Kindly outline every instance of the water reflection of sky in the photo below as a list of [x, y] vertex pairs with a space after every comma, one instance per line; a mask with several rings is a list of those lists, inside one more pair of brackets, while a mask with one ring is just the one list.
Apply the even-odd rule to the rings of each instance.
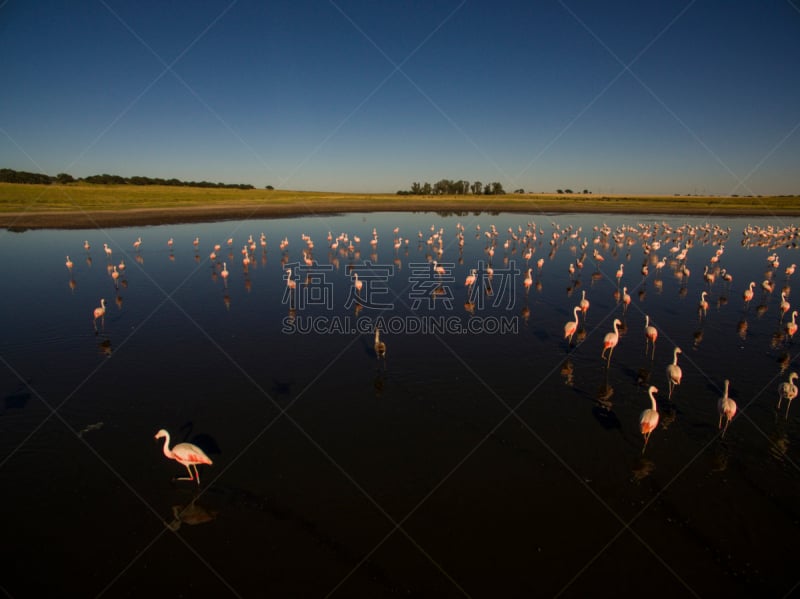
[[[480, 516], [505, 527], [508, 551], [524, 551], [531, 528], [519, 537], [500, 513], [524, 521], [532, 510], [547, 510], [554, 524], [541, 529], [537, 545], [565, 559], [575, 547], [558, 536], [556, 522], [566, 527], [575, 509], [597, 509], [593, 495], [625, 520], [658, 496], [658, 506], [640, 518], [659, 535], [646, 537], [659, 555], [675, 554], [675, 569], [696, 589], [710, 589], [678, 555], [731, 552], [733, 570], [745, 572], [745, 556], [760, 567], [752, 586], [784, 590], [779, 569], [790, 550], [781, 540], [761, 545], [764, 555], [752, 556], [752, 539], [791, 528], [797, 508], [775, 504], [775, 496], [797, 496], [796, 419], [775, 414], [776, 388], [796, 366], [796, 341], [784, 338], [779, 296], [796, 249], [744, 248], [741, 235], [747, 225], [785, 225], [756, 219], [586, 215], [458, 215], [377, 213], [80, 231], [3, 232], [0, 245], [8, 258], [0, 304], [5, 330], [0, 342], [3, 439], [0, 475], [15, 513], [33, 516], [25, 497], [48, 488], [65, 490], [103, 479], [130, 511], [151, 522], [150, 507], [182, 534], [200, 522], [216, 544], [218, 519], [253, 516], [254, 504], [299, 526], [254, 525], [286, 553], [272, 555], [279, 564], [308, 551], [310, 529], [341, 537], [345, 552], [361, 556], [374, 546], [340, 530], [338, 521], [349, 500], [360, 506], [350, 517], [355, 529], [376, 543], [386, 527], [360, 515], [376, 503], [399, 519], [422, 501], [412, 533], [452, 566], [453, 575], [466, 581], [496, 533], [480, 529], [458, 549], [433, 532], [442, 520], [458, 531]], [[678, 277], [669, 261], [671, 237], [654, 253], [669, 259], [659, 274], [648, 257], [649, 275], [642, 277], [642, 239], [616, 248], [594, 243], [597, 227], [663, 223], [717, 226], [730, 232], [717, 266], [733, 274], [733, 282], [706, 283], [701, 274], [721, 246], [696, 240], [685, 262], [691, 274]], [[169, 482], [183, 467], [166, 461], [151, 436], [161, 427], [208, 448], [215, 465], [201, 468], [205, 496], [190, 498]], [[660, 421], [643, 456], [638, 424], [649, 384], [657, 385]], [[721, 510], [733, 520], [746, 511], [750, 524], [726, 529], [726, 548], [717, 543], [720, 515], [696, 499], [698, 491], [735, 502]], [[740, 410], [722, 442], [717, 437], [717, 404], [726, 377]], [[353, 271], [382, 292], [370, 298], [387, 309], [352, 304]], [[493, 266], [492, 295], [473, 293], [463, 284], [471, 269]], [[584, 291], [592, 304], [570, 348], [562, 333]], [[298, 277], [294, 300], [309, 289], [304, 276], [317, 276], [318, 294], [290, 307], [285, 271], [290, 265]], [[602, 340], [616, 317], [624, 323], [609, 369], [600, 360]], [[684, 379], [669, 402], [665, 368], [678, 344]], [[89, 489], [62, 509], [117, 512]], [[503, 243], [535, 221], [538, 239], [528, 262], [520, 245]], [[329, 250], [328, 234], [360, 236], [360, 256]], [[326, 594], [356, 563], [324, 565]], [[660, 331], [653, 359], [645, 351], [645, 313]], [[556, 592], [576, 573], [560, 566], [549, 575], [546, 586]], [[386, 360], [375, 358], [373, 324], [385, 325]], [[251, 234], [257, 246], [246, 273], [240, 250]], [[401, 327], [451, 321], [454, 329], [401, 331]], [[104, 297], [108, 308], [95, 333], [91, 312]], [[42, 532], [78, 533], [72, 524], [40, 524]], [[305, 267], [303, 234], [313, 239], [312, 267]], [[755, 298], [746, 306], [741, 295], [749, 281], [756, 281]], [[626, 310], [614, 296], [624, 285], [633, 299]], [[770, 294], [760, 289], [768, 269], [778, 288]], [[127, 264], [115, 287], [107, 266]], [[431, 274], [432, 259], [447, 267], [445, 280]], [[484, 327], [501, 319], [512, 326], [505, 334]], [[426, 240], [442, 229], [442, 255]], [[569, 276], [587, 239], [584, 268]], [[226, 534], [246, 538], [253, 531], [235, 524]], [[228, 572], [234, 557], [219, 556], [214, 567]], [[708, 313], [698, 314], [700, 293], [708, 290]], [[12, 526], [9, 535], [19, 547], [24, 529]], [[409, 242], [394, 250], [395, 226]], [[223, 245], [215, 265], [207, 258], [215, 243]], [[488, 254], [490, 226], [496, 227], [494, 256]], [[713, 555], [699, 558], [712, 571], [720, 568]], [[583, 563], [609, 539], [599, 535]], [[84, 524], [83, 535], [102, 537], [98, 527]], [[464, 225], [464, 249], [457, 244], [457, 222]], [[781, 264], [770, 270], [766, 258], [775, 251]], [[314, 500], [322, 495], [336, 507], [321, 509]], [[380, 571], [391, 571], [390, 561], [375, 556]], [[526, 268], [533, 268], [534, 283], [525, 291]], [[618, 288], [614, 274], [622, 263], [625, 273]], [[370, 249], [373, 227], [379, 236], [376, 251]], [[600, 264], [591, 257], [596, 247], [605, 258]], [[410, 567], [424, 581], [425, 566]], [[491, 510], [478, 513], [463, 500]], [[664, 522], [682, 522], [678, 533]], [[440, 495], [424, 500], [441, 483]], [[231, 276], [220, 277], [223, 260]], [[22, 541], [22, 555], [35, 550]], [[508, 564], [517, 559], [499, 549]], [[114, 250], [109, 261], [102, 243]], [[142, 237], [140, 253], [131, 245]]]

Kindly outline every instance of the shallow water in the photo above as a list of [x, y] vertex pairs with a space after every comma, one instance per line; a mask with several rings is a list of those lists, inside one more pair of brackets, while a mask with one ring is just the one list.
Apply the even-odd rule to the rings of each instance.
[[[705, 230], [706, 219], [585, 215], [442, 215], [384, 213], [82, 231], [0, 232], [0, 245], [8, 259], [0, 310], [5, 315], [0, 350], [0, 471], [6, 516], [2, 589], [15, 598], [66, 589], [86, 595], [317, 596], [617, 596], [626, 594], [719, 596], [787, 595], [798, 584], [793, 541], [799, 522], [798, 414], [776, 409], [778, 385], [797, 367], [797, 342], [783, 335], [780, 289], [794, 280], [783, 269], [799, 257], [795, 247], [751, 247], [742, 244], [744, 227], [790, 224], [742, 218], [714, 218]], [[154, 435], [161, 428], [204, 449], [214, 464], [199, 467], [201, 483], [171, 480], [187, 471], [163, 455]], [[656, 385], [660, 421], [644, 452], [638, 417], [649, 404], [647, 385]], [[717, 403], [726, 377], [739, 411], [722, 438]], [[562, 332], [584, 290], [591, 305], [571, 347]], [[677, 344], [684, 377], [670, 399], [665, 369]], [[614, 318], [625, 324], [608, 366], [599, 355]], [[359, 253], [329, 248], [328, 232], [360, 236]], [[669, 248], [678, 244], [678, 227], [686, 228], [679, 247], [691, 238], [684, 277]], [[645, 350], [645, 313], [659, 330], [654, 358]], [[703, 265], [728, 269], [734, 281], [704, 282]], [[372, 330], [378, 324], [387, 347], [385, 359], [375, 358]], [[521, 235], [534, 220], [537, 238], [526, 261]], [[257, 246], [245, 273], [240, 249], [251, 234]], [[360, 311], [352, 299], [353, 271], [365, 282]], [[643, 238], [640, 232], [666, 221], [674, 230]], [[633, 301], [626, 309], [614, 296], [625, 285]], [[754, 299], [746, 305], [741, 294], [750, 281], [756, 281]], [[126, 262], [116, 286], [106, 267]], [[768, 269], [777, 288], [769, 294], [760, 287]], [[442, 229], [442, 255], [426, 240]], [[463, 283], [471, 268], [479, 269], [472, 292]], [[315, 243], [305, 267], [303, 234]], [[101, 297], [107, 301], [106, 315], [92, 322]], [[285, 269], [291, 268], [297, 289], [287, 292]], [[703, 317], [697, 307], [704, 289], [710, 306]], [[394, 249], [394, 228], [411, 241]], [[587, 239], [583, 268], [570, 273]], [[458, 222], [464, 224], [464, 248], [457, 246]], [[594, 243], [604, 222], [613, 234]], [[642, 242], [663, 244], [645, 257]], [[215, 242], [223, 245], [215, 262], [208, 259]], [[775, 251], [781, 264], [771, 269], [766, 258]], [[446, 267], [444, 276], [433, 273], [432, 259]], [[526, 268], [532, 268], [533, 285], [524, 288]], [[658, 274], [655, 256], [668, 259]], [[624, 264], [620, 285], [614, 274]]]

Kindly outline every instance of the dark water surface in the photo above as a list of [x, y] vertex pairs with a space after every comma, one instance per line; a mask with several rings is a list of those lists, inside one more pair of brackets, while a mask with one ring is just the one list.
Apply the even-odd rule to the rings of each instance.
[[[608, 215], [514, 215], [356, 214], [325, 217], [81, 231], [0, 232], [5, 261], [0, 348], [0, 490], [5, 510], [0, 588], [9, 596], [200, 596], [281, 597], [786, 596], [796, 592], [800, 501], [800, 406], [777, 411], [778, 387], [798, 365], [798, 339], [785, 336], [780, 291], [795, 280], [784, 269], [799, 258], [792, 236], [757, 247], [748, 227], [784, 229], [790, 222], [734, 218], [624, 217]], [[215, 463], [199, 467], [201, 483], [171, 480], [187, 471], [163, 455], [154, 435], [161, 428], [202, 448]], [[660, 420], [644, 452], [638, 421], [654, 384]], [[716, 406], [726, 378], [739, 409], [723, 438]], [[591, 305], [570, 348], [562, 333], [584, 291]], [[617, 317], [624, 326], [608, 367], [601, 357], [603, 341]], [[677, 344], [683, 379], [670, 398], [665, 369]], [[645, 350], [645, 313], [659, 331], [654, 358]], [[354, 251], [329, 247], [341, 233], [361, 238]], [[373, 325], [382, 325], [387, 357], [375, 358]], [[361, 309], [352, 301], [353, 271], [364, 283]], [[251, 234], [256, 245], [245, 273], [241, 250]], [[105, 298], [107, 313], [93, 324], [92, 310]], [[614, 296], [625, 285], [632, 300], [627, 308]], [[292, 268], [297, 288], [287, 292], [285, 268]], [[116, 285], [107, 268], [126, 262]], [[701, 291], [708, 291], [706, 315], [698, 313]], [[753, 301], [744, 303], [743, 290], [755, 281]], [[475, 287], [464, 286], [471, 268], [478, 269]], [[712, 284], [702, 277], [706, 264], [717, 276]], [[215, 242], [222, 245], [215, 262], [208, 259]], [[432, 259], [445, 267], [444, 275], [433, 273]], [[524, 283], [526, 269], [533, 268], [530, 289]], [[761, 289], [769, 275], [775, 291]], [[690, 242], [684, 262], [675, 257]], [[569, 272], [585, 252], [582, 268]], [[614, 274], [624, 264], [620, 286]]]

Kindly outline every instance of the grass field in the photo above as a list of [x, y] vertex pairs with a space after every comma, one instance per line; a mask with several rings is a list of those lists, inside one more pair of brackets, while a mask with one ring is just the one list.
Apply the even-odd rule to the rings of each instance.
[[511, 194], [495, 196], [401, 196], [394, 194], [355, 194], [255, 189], [251, 190], [194, 188], [189, 187], [73, 184], [65, 185], [36, 185], [0, 183], [0, 227], [82, 227], [98, 225], [154, 224], [232, 218], [261, 217], [346, 212], [391, 211], [479, 212], [595, 212], [723, 215], [727, 214], [770, 215], [800, 215], [800, 196], [758, 197], [679, 196], [643, 196], [560, 194]]

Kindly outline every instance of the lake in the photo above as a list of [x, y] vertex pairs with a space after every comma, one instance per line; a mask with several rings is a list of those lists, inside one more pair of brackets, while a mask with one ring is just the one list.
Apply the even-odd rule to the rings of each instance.
[[[785, 332], [798, 300], [786, 268], [799, 259], [796, 226], [786, 219], [664, 217], [639, 215], [373, 213], [79, 231], [0, 231], [0, 246], [8, 258], [1, 304], [4, 334], [0, 343], [0, 482], [6, 514], [0, 588], [14, 598], [68, 593], [83, 596], [475, 597], [588, 596], [788, 596], [798, 588], [795, 539], [800, 521], [800, 406], [777, 408], [779, 387], [798, 366], [798, 336]], [[155, 435], [162, 427], [171, 434], [170, 445], [191, 441], [214, 462], [198, 466], [200, 484], [185, 480], [187, 469], [165, 456]], [[650, 404], [648, 386], [654, 385], [659, 421], [645, 446], [638, 419]], [[718, 404], [726, 378], [738, 410], [723, 435]], [[582, 297], [590, 302], [570, 343], [563, 333]], [[677, 346], [682, 378], [671, 394], [666, 371]], [[600, 357], [615, 318], [621, 323], [610, 361]], [[645, 335], [645, 317], [659, 331], [654, 350]], [[383, 358], [375, 354], [375, 327], [386, 347]], [[780, 310], [783, 288], [791, 310]], [[103, 298], [105, 315], [92, 317]], [[742, 295], [755, 282], [751, 301]]]

